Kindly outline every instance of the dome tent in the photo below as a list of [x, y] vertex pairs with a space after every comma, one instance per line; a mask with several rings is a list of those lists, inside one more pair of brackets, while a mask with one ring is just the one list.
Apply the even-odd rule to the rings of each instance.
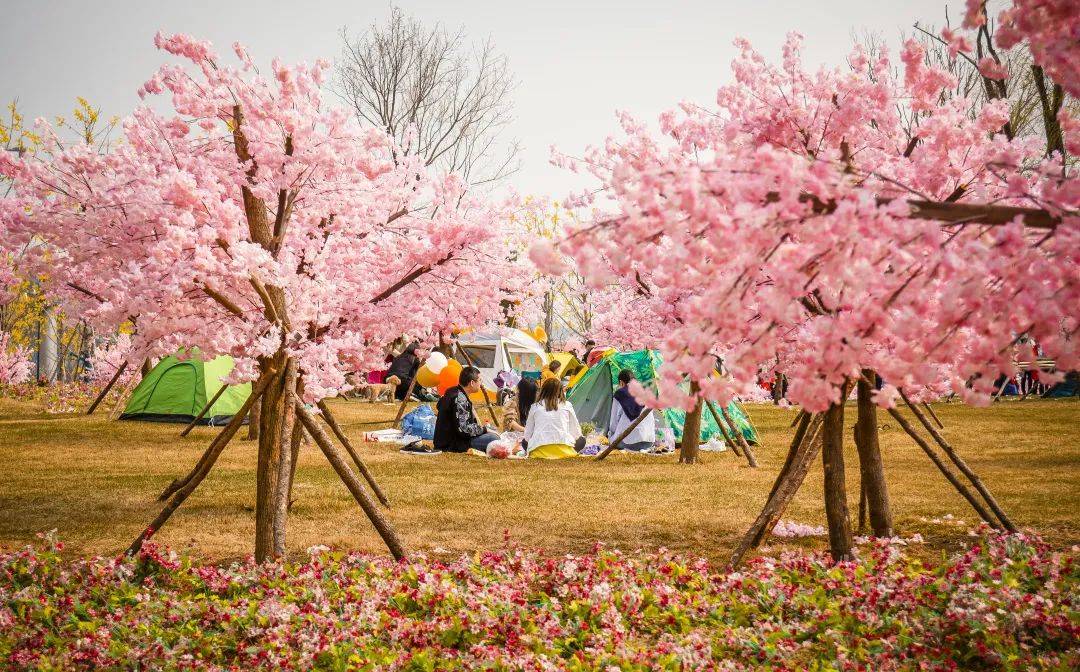
[[[639, 350], [627, 352], [611, 352], [598, 361], [584, 374], [571, 391], [568, 398], [573, 405], [580, 422], [592, 422], [599, 431], [606, 433], [610, 418], [611, 406], [619, 372], [624, 369], [632, 370], [637, 380], [648, 387], [655, 378], [663, 360], [657, 351]], [[736, 428], [749, 443], [755, 444], [759, 441], [756, 432], [748, 417], [738, 404], [733, 401], [725, 408]], [[676, 441], [681, 440], [687, 412], [680, 409], [665, 409], [660, 414], [661, 423], [671, 428]], [[701, 413], [701, 441], [707, 441], [721, 432], [711, 413]], [[730, 433], [731, 427], [725, 427]]]
[[132, 393], [121, 416], [120, 420], [140, 420], [158, 422], [190, 423], [212, 398], [214, 403], [201, 420], [199, 424], [218, 425], [228, 422], [244, 403], [251, 391], [250, 383], [229, 386], [215, 399], [222, 386], [222, 379], [230, 373], [234, 365], [233, 358], [226, 356], [220, 356], [204, 363], [195, 352], [184, 361], [175, 355], [164, 358], [141, 380]]

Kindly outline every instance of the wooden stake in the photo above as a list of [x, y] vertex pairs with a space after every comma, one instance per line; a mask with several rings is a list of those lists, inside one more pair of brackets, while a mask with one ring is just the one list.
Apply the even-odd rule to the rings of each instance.
[[123, 361], [107, 384], [94, 400], [86, 412], [87, 415], [92, 415], [100, 404], [104, 399], [127, 367], [128, 365], [127, 361]]
[[708, 401], [707, 406], [712, 416], [725, 440], [726, 444], [730, 446], [734, 455], [740, 457], [744, 457], [738, 446], [738, 444], [729, 433], [724, 423], [716, 409], [713, 401]]
[[122, 414], [122, 410], [132, 387], [136, 385], [136, 377], [132, 376], [125, 385], [109, 415], [109, 420], [115, 420]]
[[400, 423], [405, 411], [406, 405], [408, 402], [414, 389], [416, 382], [416, 376], [414, 375], [402, 400], [392, 424], [392, 427], [396, 427]]
[[800, 409], [790, 425], [791, 428], [795, 428], [802, 420], [806, 414], [806, 411]]
[[753, 468], [757, 468], [757, 463], [752, 448], [732, 419], [726, 408], [721, 406], [720, 409], [721, 414], [728, 424], [737, 441], [741, 444], [743, 452], [747, 459], [749, 466]]
[[321, 412], [322, 418], [351, 457], [357, 469], [367, 482], [376, 496], [383, 505], [389, 508], [390, 502], [375, 480], [372, 474], [360, 457], [355, 449], [333, 416], [324, 400], [320, 400], [317, 405]]
[[942, 422], [936, 414], [929, 402], [923, 402], [922, 405], [931, 416], [940, 429], [944, 429], [944, 426]]
[[371, 498], [345, 460], [315, 419], [299, 401], [294, 399], [297, 414], [309, 434], [313, 438], [357, 502], [363, 510], [387, 546], [395, 560], [402, 560], [408, 553], [389, 520], [384, 517], [380, 509]]
[[782, 471], [774, 484], [772, 492], [761, 512], [743, 537], [733, 553], [729, 563], [730, 568], [736, 567], [749, 550], [758, 546], [771, 532], [804, 481], [809, 469], [821, 448], [821, 443], [818, 439], [821, 425], [820, 415], [814, 414], [818, 421], [814, 423], [813, 430], [805, 433], [798, 444], [793, 443], [793, 449], [786, 471]]
[[223, 384], [215, 394], [189, 424], [185, 428], [180, 434], [180, 437], [184, 437], [192, 430], [224, 392], [228, 386], [227, 384]]
[[644, 420], [646, 416], [653, 412], [652, 409], [646, 409], [632, 422], [628, 425], [626, 429], [621, 433], [606, 447], [596, 456], [596, 460], [604, 460], [611, 452], [617, 448], [622, 441], [627, 436]]
[[266, 374], [256, 382], [248, 398], [226, 426], [213, 440], [190, 473], [184, 477], [175, 479], [158, 497], [158, 501], [164, 501], [177, 491], [188, 484], [203, 468], [208, 461], [217, 459], [218, 445], [223, 440], [227, 441], [226, 436], [231, 436], [229, 432], [232, 425], [242, 426], [245, 415], [264, 392], [272, 377], [277, 372], [271, 371]]
[[1006, 530], [1010, 532], [1017, 532], [1016, 527], [981, 480], [961, 457], [957, 454], [955, 450], [931, 424], [915, 405], [911, 404], [904, 392], [900, 391], [901, 396], [905, 403], [934, 439], [953, 463], [969, 480], [985, 501]]
[[[158, 515], [131, 544], [125, 553], [130, 556], [137, 553], [145, 542], [161, 527], [206, 477], [224, 449], [242, 425], [247, 408], [237, 413], [213, 441], [192, 472], [183, 480], [174, 481], [159, 499], [163, 500], [174, 495]], [[264, 392], [273, 375], [266, 375], [253, 390], [246, 404], [250, 404]]]
[[932, 449], [923, 437], [919, 435], [906, 419], [894, 408], [887, 411], [930, 458], [945, 477], [968, 502], [982, 519], [996, 529], [1001, 529], [1001, 525], [986, 509], [982, 504], [956, 476]]

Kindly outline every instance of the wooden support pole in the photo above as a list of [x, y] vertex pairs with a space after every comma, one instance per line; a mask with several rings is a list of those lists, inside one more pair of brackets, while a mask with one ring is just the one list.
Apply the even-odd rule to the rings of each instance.
[[228, 387], [228, 384], [223, 384], [211, 399], [207, 403], [198, 414], [185, 428], [180, 434], [180, 437], [185, 437], [198, 423], [206, 414], [213, 405], [225, 391]]
[[97, 396], [92, 403], [86, 412], [87, 415], [92, 415], [100, 404], [104, 399], [128, 366], [127, 361], [123, 361], [107, 384]]
[[800, 408], [800, 409], [795, 417], [792, 421], [790, 425], [791, 428], [795, 428], [802, 420], [807, 413]]
[[[246, 409], [242, 409], [242, 412], [238, 412], [213, 441], [192, 472], [183, 480], [174, 481], [159, 499], [171, 498], [159, 514], [130, 545], [126, 552], [129, 556], [137, 553], [145, 541], [151, 537], [170, 517], [207, 476], [221, 453], [242, 425]], [[264, 376], [253, 390], [246, 404], [253, 403], [265, 390], [273, 375]]]
[[392, 427], [396, 427], [400, 423], [405, 411], [406, 406], [416, 385], [416, 376], [414, 375], [400, 404], [392, 424]]
[[251, 393], [248, 398], [226, 426], [213, 440], [190, 473], [183, 477], [175, 479], [158, 497], [158, 501], [165, 501], [175, 492], [186, 485], [202, 470], [207, 462], [217, 459], [218, 445], [223, 440], [227, 441], [226, 436], [231, 436], [230, 429], [234, 424], [238, 427], [243, 423], [244, 416], [261, 396], [265, 390], [275, 372], [271, 371], [263, 376], [253, 385]]
[[652, 409], [644, 409], [636, 419], [629, 424], [625, 430], [621, 433], [606, 447], [596, 456], [596, 460], [602, 460], [620, 445], [620, 444], [647, 416], [653, 412]]
[[345, 449], [353, 461], [357, 469], [367, 482], [376, 496], [383, 505], [389, 508], [390, 502], [375, 480], [373, 475], [359, 456], [357, 452], [332, 414], [325, 400], [320, 400], [317, 405], [324, 421], [330, 428], [338, 440]]
[[294, 398], [296, 413], [309, 434], [323, 452], [334, 469], [369, 519], [395, 559], [402, 560], [407, 554], [406, 548], [390, 522], [371, 498], [357, 477], [333, 443], [311, 414], [299, 401]]
[[888, 409], [889, 413], [927, 455], [956, 490], [963, 496], [982, 519], [996, 529], [1001, 529], [1001, 525], [994, 517], [960, 480], [956, 476], [933, 450], [925, 440], [896, 409]]
[[798, 442], [793, 441], [786, 468], [778, 477], [767, 501], [761, 512], [739, 542], [729, 561], [729, 567], [733, 568], [737, 566], [748, 551], [760, 545], [773, 529], [801, 486], [821, 447], [819, 437], [821, 425], [820, 415], [815, 414], [815, 421], [812, 427], [806, 431]]
[[945, 428], [942, 422], [939, 418], [929, 402], [923, 402], [922, 405], [930, 415], [941, 430]]
[[130, 390], [136, 385], [137, 381], [135, 376], [132, 376], [127, 382], [116, 401], [109, 415], [110, 420], [115, 420], [121, 415]]
[[915, 405], [910, 402], [901, 389], [900, 393], [905, 403], [938, 444], [953, 463], [971, 483], [983, 498], [1005, 529], [1010, 532], [1017, 532], [1016, 527], [981, 480]]
[[725, 407], [721, 406], [719, 410], [733, 433], [736, 440], [741, 444], [743, 452], [747, 459], [749, 466], [753, 468], [757, 468], [757, 462], [752, 447], [743, 435], [741, 431], [736, 425]]
[[728, 431], [724, 423], [716, 409], [713, 401], [708, 401], [707, 406], [712, 416], [725, 440], [726, 444], [730, 446], [735, 456], [744, 457], [738, 446], [738, 441], [737, 443]]

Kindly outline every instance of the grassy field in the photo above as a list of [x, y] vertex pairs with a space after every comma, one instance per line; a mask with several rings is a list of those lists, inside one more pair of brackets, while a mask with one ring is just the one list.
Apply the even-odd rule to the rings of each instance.
[[[764, 444], [758, 450], [760, 469], [751, 469], [730, 453], [705, 453], [702, 465], [678, 465], [672, 457], [646, 457], [617, 454], [600, 464], [588, 458], [558, 461], [499, 461], [461, 455], [403, 456], [391, 445], [355, 443], [392, 501], [391, 518], [411, 547], [439, 554], [500, 547], [509, 542], [555, 552], [580, 551], [599, 541], [626, 550], [663, 547], [723, 559], [759, 510], [784, 457], [795, 412], [768, 406], [747, 406]], [[0, 547], [11, 548], [31, 542], [39, 532], [55, 529], [72, 554], [118, 554], [159, 510], [156, 495], [173, 478], [188, 471], [217, 429], [199, 428], [181, 440], [177, 425], [107, 421], [105, 416], [50, 416], [25, 401], [0, 400], [0, 463], [5, 471], [0, 488]], [[1062, 401], [1002, 402], [981, 410], [956, 403], [936, 405], [948, 438], [983, 479], [1018, 524], [1035, 529], [1057, 547], [1080, 542], [1080, 402]], [[253, 442], [235, 440], [210, 476], [156, 537], [201, 559], [220, 560], [241, 557], [252, 550], [255, 448]], [[881, 415], [881, 438], [897, 525], [902, 534], [922, 533], [930, 548], [959, 546], [978, 518], [890, 417]], [[321, 454], [313, 447], [304, 447], [297, 474], [296, 503], [289, 524], [289, 547], [296, 552], [317, 544], [382, 552], [381, 542]], [[820, 468], [814, 470], [785, 518], [797, 522], [824, 525]], [[352, 438], [359, 439], [365, 421], [393, 415], [393, 406], [336, 400], [330, 404]], [[849, 488], [853, 513], [857, 504], [857, 461], [852, 447], [847, 457]], [[824, 538], [798, 541], [802, 546], [825, 547]]]

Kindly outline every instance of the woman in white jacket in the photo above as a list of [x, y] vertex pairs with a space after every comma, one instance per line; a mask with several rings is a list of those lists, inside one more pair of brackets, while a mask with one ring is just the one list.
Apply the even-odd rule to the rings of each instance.
[[537, 402], [530, 409], [525, 427], [524, 443], [530, 457], [548, 459], [557, 459], [576, 456], [584, 446], [584, 438], [572, 404], [566, 401], [564, 389], [560, 379], [550, 378], [543, 382]]

